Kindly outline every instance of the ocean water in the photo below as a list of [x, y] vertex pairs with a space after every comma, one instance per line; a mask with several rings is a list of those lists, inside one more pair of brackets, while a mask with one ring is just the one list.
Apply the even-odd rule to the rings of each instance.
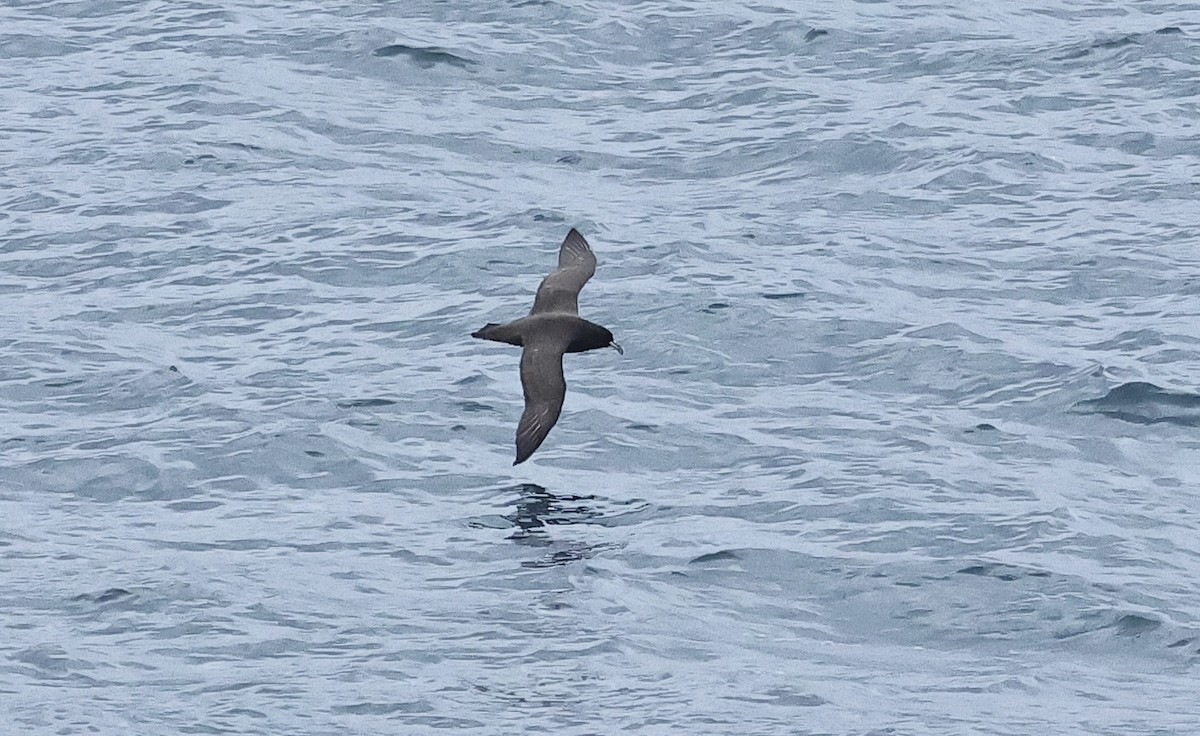
[[[0, 715], [17, 734], [866, 734], [1200, 734], [1200, 10], [1181, 2], [712, 2], [140, 2], [43, 0], [0, 8]], [[523, 315], [569, 226], [588, 235], [601, 265], [581, 297], [581, 314], [610, 327], [626, 349], [567, 356], [568, 399], [560, 423], [530, 462], [511, 467], [521, 399], [517, 349], [469, 338], [480, 325]]]

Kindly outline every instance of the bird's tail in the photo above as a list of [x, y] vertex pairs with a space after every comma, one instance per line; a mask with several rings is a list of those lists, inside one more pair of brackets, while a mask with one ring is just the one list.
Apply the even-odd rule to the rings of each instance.
[[506, 324], [488, 323], [487, 325], [472, 333], [472, 337], [506, 343], [518, 346], [522, 346], [522, 340], [518, 330], [514, 329], [511, 324]]

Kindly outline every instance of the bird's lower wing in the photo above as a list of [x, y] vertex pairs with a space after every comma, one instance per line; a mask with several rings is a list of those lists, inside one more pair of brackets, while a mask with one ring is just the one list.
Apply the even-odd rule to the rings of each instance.
[[527, 344], [523, 349], [520, 370], [525, 400], [525, 408], [517, 428], [515, 465], [525, 461], [537, 450], [559, 418], [565, 397], [566, 386], [562, 365], [563, 348], [556, 345]]

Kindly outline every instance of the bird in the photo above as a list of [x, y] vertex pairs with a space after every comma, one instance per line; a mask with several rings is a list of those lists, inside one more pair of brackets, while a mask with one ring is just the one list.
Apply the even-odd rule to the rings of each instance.
[[578, 297], [582, 288], [595, 272], [596, 258], [584, 236], [572, 227], [560, 247], [557, 268], [542, 280], [537, 290], [533, 306], [528, 315], [506, 324], [489, 323], [473, 333], [471, 337], [523, 347], [520, 370], [525, 405], [515, 434], [516, 453], [515, 466], [527, 460], [541, 445], [560, 416], [566, 391], [562, 360], [564, 354], [611, 347], [623, 355], [623, 350], [609, 329], [578, 316]]

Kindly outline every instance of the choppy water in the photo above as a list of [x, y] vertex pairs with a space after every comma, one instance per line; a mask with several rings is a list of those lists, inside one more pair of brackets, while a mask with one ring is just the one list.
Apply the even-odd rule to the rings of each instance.
[[[0, 23], [0, 713], [19, 734], [509, 734], [1188, 734], [1200, 732], [1200, 248], [1200, 12], [1188, 3], [625, 3], [51, 2], [5, 4]], [[516, 350], [469, 339], [473, 328], [521, 315], [570, 225], [589, 235], [601, 266], [583, 295], [583, 314], [612, 328], [627, 351], [567, 356], [568, 400], [561, 422], [532, 462], [510, 468], [520, 400]]]

